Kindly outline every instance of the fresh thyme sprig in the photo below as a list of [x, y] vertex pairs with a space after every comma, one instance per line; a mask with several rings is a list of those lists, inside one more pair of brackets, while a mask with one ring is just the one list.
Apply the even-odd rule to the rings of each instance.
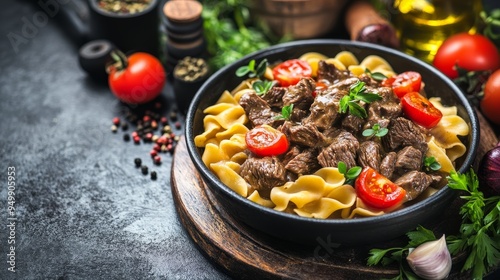
[[290, 120], [290, 119], [292, 115], [294, 105], [292, 104], [285, 106], [282, 109], [281, 114], [275, 117], [276, 120]]
[[388, 128], [382, 127], [377, 123], [372, 126], [372, 128], [366, 129], [362, 132], [362, 135], [366, 137], [368, 137], [375, 136], [380, 138], [384, 136], [389, 132]]
[[345, 184], [353, 185], [355, 180], [359, 175], [363, 169], [359, 166], [355, 166], [347, 170], [347, 166], [345, 162], [341, 161], [339, 161], [337, 166], [338, 170], [341, 174], [343, 174], [346, 179]]
[[440, 169], [441, 169], [441, 164], [437, 161], [435, 157], [431, 156], [432, 157], [425, 157], [424, 160], [424, 166], [427, 171], [436, 171]]
[[380, 95], [372, 93], [366, 92], [365, 83], [358, 80], [356, 83], [351, 86], [349, 90], [349, 94], [343, 97], [340, 101], [340, 105], [339, 112], [341, 113], [345, 113], [349, 111], [350, 114], [363, 118], [367, 118], [367, 112], [358, 102], [362, 101], [366, 103], [370, 103], [374, 101], [382, 99]]

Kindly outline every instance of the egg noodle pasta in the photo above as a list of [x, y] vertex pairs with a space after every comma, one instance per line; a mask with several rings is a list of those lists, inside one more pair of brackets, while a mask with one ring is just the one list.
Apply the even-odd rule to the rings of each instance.
[[[367, 205], [357, 196], [354, 188], [346, 183], [346, 177], [335, 167], [321, 167], [312, 174], [301, 174], [294, 180], [272, 187], [268, 197], [261, 194], [258, 189], [248, 183], [239, 173], [242, 165], [248, 158], [248, 149], [244, 138], [249, 129], [249, 120], [243, 108], [239, 103], [240, 98], [246, 93], [253, 91], [252, 84], [255, 79], [246, 79], [231, 91], [225, 90], [215, 104], [204, 110], [205, 116], [203, 120], [204, 131], [195, 137], [194, 142], [197, 147], [204, 148], [202, 158], [205, 165], [227, 186], [238, 194], [262, 206], [305, 217], [323, 219], [331, 218], [348, 219], [382, 215], [396, 209], [375, 209]], [[430, 102], [443, 113], [443, 117], [436, 126], [428, 131], [427, 138], [427, 156], [433, 156], [441, 166], [441, 171], [448, 173], [454, 169], [454, 161], [466, 153], [466, 147], [460, 140], [459, 136], [469, 135], [469, 128], [466, 122], [457, 115], [457, 107], [443, 107], [440, 98], [429, 98]], [[304, 53], [299, 59], [306, 61], [311, 65], [313, 78], [317, 75], [318, 63], [322, 60], [340, 70], [348, 70], [356, 76], [366, 73], [366, 68], [372, 72], [379, 72], [389, 77], [396, 75], [390, 64], [381, 57], [373, 55], [368, 56], [360, 62], [351, 52], [342, 51], [332, 58], [316, 52]], [[431, 194], [436, 190], [430, 190], [425, 193]]]

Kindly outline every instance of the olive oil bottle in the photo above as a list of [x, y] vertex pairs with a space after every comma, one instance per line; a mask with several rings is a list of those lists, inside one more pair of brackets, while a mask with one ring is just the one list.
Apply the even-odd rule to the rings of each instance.
[[394, 21], [400, 40], [402, 50], [407, 53], [424, 61], [431, 63], [439, 47], [446, 38], [457, 33], [464, 32], [475, 33], [475, 29], [477, 17], [480, 7], [480, 0], [395, 0], [394, 5], [396, 12]]

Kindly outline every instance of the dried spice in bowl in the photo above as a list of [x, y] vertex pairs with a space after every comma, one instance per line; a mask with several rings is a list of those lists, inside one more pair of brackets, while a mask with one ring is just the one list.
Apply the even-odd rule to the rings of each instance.
[[205, 80], [208, 78], [210, 71], [208, 64], [203, 58], [196, 58], [187, 56], [178, 62], [173, 71], [174, 83], [174, 95], [179, 108], [183, 111], [187, 111], [188, 106], [196, 93]]
[[147, 7], [151, 4], [152, 0], [98, 0], [97, 5], [102, 9], [106, 11], [115, 13], [124, 14], [132, 14], [144, 11]]

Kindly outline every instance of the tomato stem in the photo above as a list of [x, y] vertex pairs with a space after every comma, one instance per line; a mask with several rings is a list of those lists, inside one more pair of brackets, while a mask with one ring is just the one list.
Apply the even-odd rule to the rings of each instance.
[[126, 55], [121, 51], [117, 49], [115, 49], [111, 51], [110, 55], [113, 60], [106, 68], [107, 73], [109, 74], [112, 70], [120, 71], [128, 67], [128, 60]]

